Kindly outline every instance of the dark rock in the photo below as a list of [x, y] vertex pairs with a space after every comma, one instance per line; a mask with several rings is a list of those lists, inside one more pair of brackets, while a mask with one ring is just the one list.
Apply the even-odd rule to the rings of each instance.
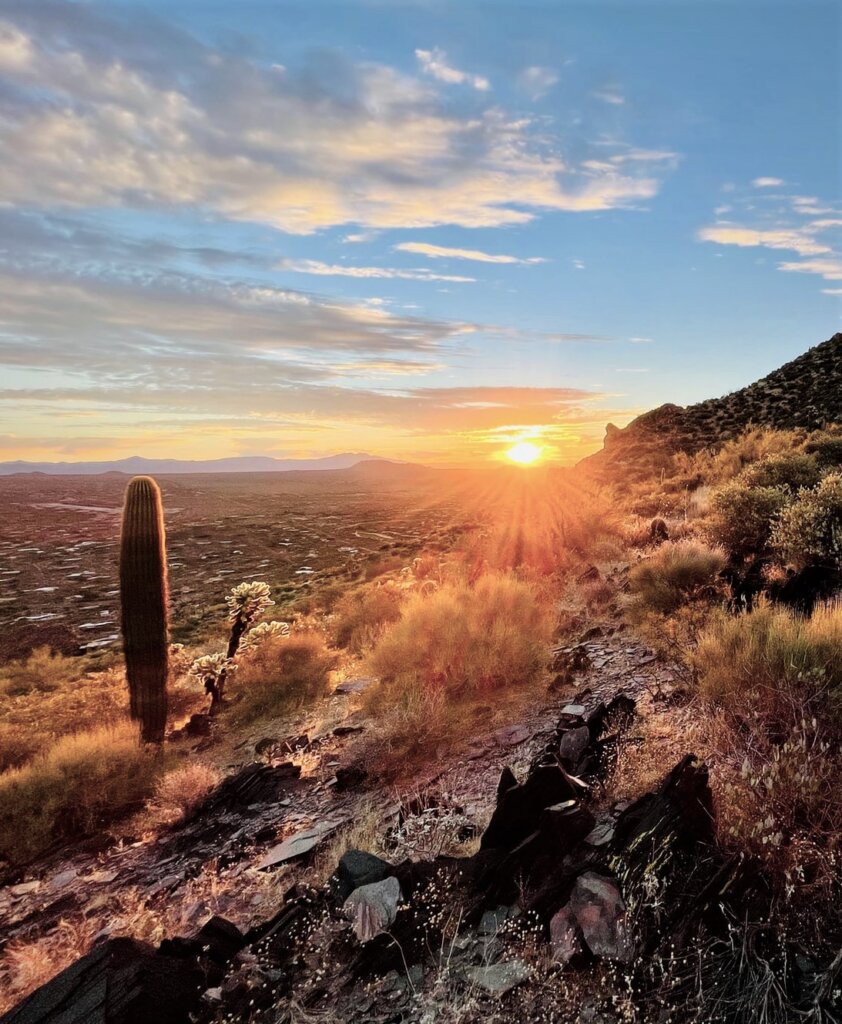
[[481, 840], [481, 848], [498, 848], [512, 850], [536, 829], [541, 811], [550, 806], [577, 798], [579, 794], [576, 786], [560, 766], [543, 766], [534, 770], [523, 784], [508, 785], [508, 777], [504, 774], [508, 786], [501, 791], [503, 780], [498, 788], [498, 802], [489, 824]]
[[568, 908], [578, 924], [585, 942], [594, 955], [626, 963], [630, 961], [633, 953], [625, 905], [616, 882], [593, 872], [587, 872], [580, 876], [573, 887]]
[[214, 916], [207, 921], [193, 938], [164, 939], [158, 947], [158, 952], [166, 956], [187, 957], [192, 956], [196, 957], [204, 956], [218, 965], [224, 965], [229, 961], [244, 947], [246, 940], [242, 932], [234, 925], [222, 917]]
[[467, 980], [474, 985], [491, 995], [500, 997], [527, 980], [531, 975], [531, 969], [524, 963], [518, 959], [494, 964], [485, 965], [468, 969], [466, 973]]
[[338, 726], [332, 730], [332, 736], [341, 737], [363, 732], [364, 730], [364, 726], [360, 725], [353, 726], [349, 725], [347, 726]]
[[128, 938], [108, 939], [38, 989], [2, 1018], [3, 1024], [151, 1024], [189, 1024], [192, 1012], [198, 1006], [201, 991], [207, 987], [205, 972], [194, 958], [163, 955], [148, 945]]
[[586, 570], [577, 577], [577, 582], [581, 584], [587, 583], [596, 582], [602, 579], [601, 574], [596, 566], [590, 565]]
[[655, 543], [660, 543], [669, 539], [669, 531], [666, 523], [664, 519], [660, 517], [656, 517], [651, 521], [649, 533], [651, 541]]
[[365, 781], [368, 775], [367, 771], [358, 766], [340, 767], [336, 773], [336, 788], [340, 790], [347, 790], [357, 788]]
[[565, 769], [577, 774], [576, 768], [586, 751], [591, 741], [591, 732], [586, 724], [563, 732], [558, 751], [559, 757]]
[[571, 800], [545, 808], [540, 817], [540, 831], [550, 842], [553, 849], [561, 855], [570, 851], [594, 829], [595, 820], [592, 813], [579, 802]]
[[370, 853], [355, 849], [349, 849], [342, 855], [336, 870], [329, 883], [330, 889], [338, 902], [344, 902], [355, 889], [384, 879], [393, 871], [392, 864]]
[[209, 796], [196, 813], [198, 815], [236, 810], [253, 804], [270, 803], [277, 801], [290, 781], [299, 778], [301, 771], [300, 767], [288, 762], [273, 767], [259, 762], [247, 766], [240, 771], [224, 780]]

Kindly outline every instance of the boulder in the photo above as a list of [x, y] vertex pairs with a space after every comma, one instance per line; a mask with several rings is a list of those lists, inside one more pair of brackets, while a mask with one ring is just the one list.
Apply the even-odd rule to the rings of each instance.
[[629, 932], [625, 905], [619, 888], [615, 881], [592, 872], [587, 872], [579, 876], [574, 886], [567, 908], [581, 930], [584, 941], [594, 955], [626, 963], [632, 959], [633, 947]]
[[561, 909], [553, 916], [550, 922], [550, 942], [552, 950], [553, 959], [564, 964], [568, 963], [575, 957], [581, 954], [584, 950], [581, 933], [574, 914], [569, 906]]
[[402, 895], [399, 880], [393, 875], [380, 881], [358, 887], [352, 892], [343, 905], [343, 911], [352, 921], [355, 933], [359, 941], [364, 943], [389, 930], [396, 920], [398, 907]]
[[335, 872], [329, 882], [330, 889], [338, 901], [343, 903], [355, 889], [384, 880], [392, 871], [392, 864], [368, 852], [352, 848], [346, 851], [341, 858]]

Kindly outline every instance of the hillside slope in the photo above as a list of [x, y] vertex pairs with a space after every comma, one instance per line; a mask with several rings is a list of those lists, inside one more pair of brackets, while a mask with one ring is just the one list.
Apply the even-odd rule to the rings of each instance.
[[608, 425], [603, 449], [579, 463], [585, 468], [599, 472], [621, 467], [630, 468], [650, 466], [661, 457], [678, 451], [695, 452], [707, 447], [714, 447], [737, 435], [749, 425], [786, 429], [793, 428], [817, 429], [829, 423], [842, 421], [842, 332], [837, 334], [754, 383], [725, 396], [686, 407], [666, 404], [639, 416], [623, 429]]

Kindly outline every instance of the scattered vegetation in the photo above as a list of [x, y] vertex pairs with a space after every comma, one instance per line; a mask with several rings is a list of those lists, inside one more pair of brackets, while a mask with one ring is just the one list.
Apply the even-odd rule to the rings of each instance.
[[24, 659], [8, 662], [0, 668], [0, 696], [13, 697], [33, 692], [46, 693], [61, 689], [78, 677], [83, 664], [81, 659], [67, 656], [56, 652], [45, 646], [40, 646]]

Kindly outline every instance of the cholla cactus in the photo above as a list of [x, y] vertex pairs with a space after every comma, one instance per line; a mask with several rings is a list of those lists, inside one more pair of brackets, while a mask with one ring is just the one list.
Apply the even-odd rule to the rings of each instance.
[[236, 663], [222, 654], [203, 655], [194, 660], [189, 669], [188, 675], [200, 682], [204, 687], [205, 691], [213, 696], [219, 691], [220, 683], [228, 674], [236, 670]]
[[275, 604], [270, 597], [270, 589], [268, 583], [255, 581], [242, 583], [235, 587], [226, 599], [229, 609], [229, 621], [235, 624], [243, 622], [246, 629], [262, 611]]
[[289, 623], [274, 620], [267, 622], [261, 623], [254, 627], [246, 633], [241, 642], [239, 648], [239, 653], [246, 653], [254, 649], [267, 639], [280, 636], [288, 636], [290, 632]]
[[[242, 582], [235, 587], [226, 599], [229, 609], [229, 621], [232, 627], [224, 660], [228, 663], [221, 666], [215, 678], [208, 677], [205, 681], [206, 690], [212, 696], [211, 713], [216, 712], [223, 701], [225, 682], [228, 674], [234, 666], [233, 660], [237, 654], [244, 636], [249, 631], [257, 616], [274, 603], [271, 599], [269, 585], [263, 581]], [[224, 658], [222, 655], [208, 657]]]

